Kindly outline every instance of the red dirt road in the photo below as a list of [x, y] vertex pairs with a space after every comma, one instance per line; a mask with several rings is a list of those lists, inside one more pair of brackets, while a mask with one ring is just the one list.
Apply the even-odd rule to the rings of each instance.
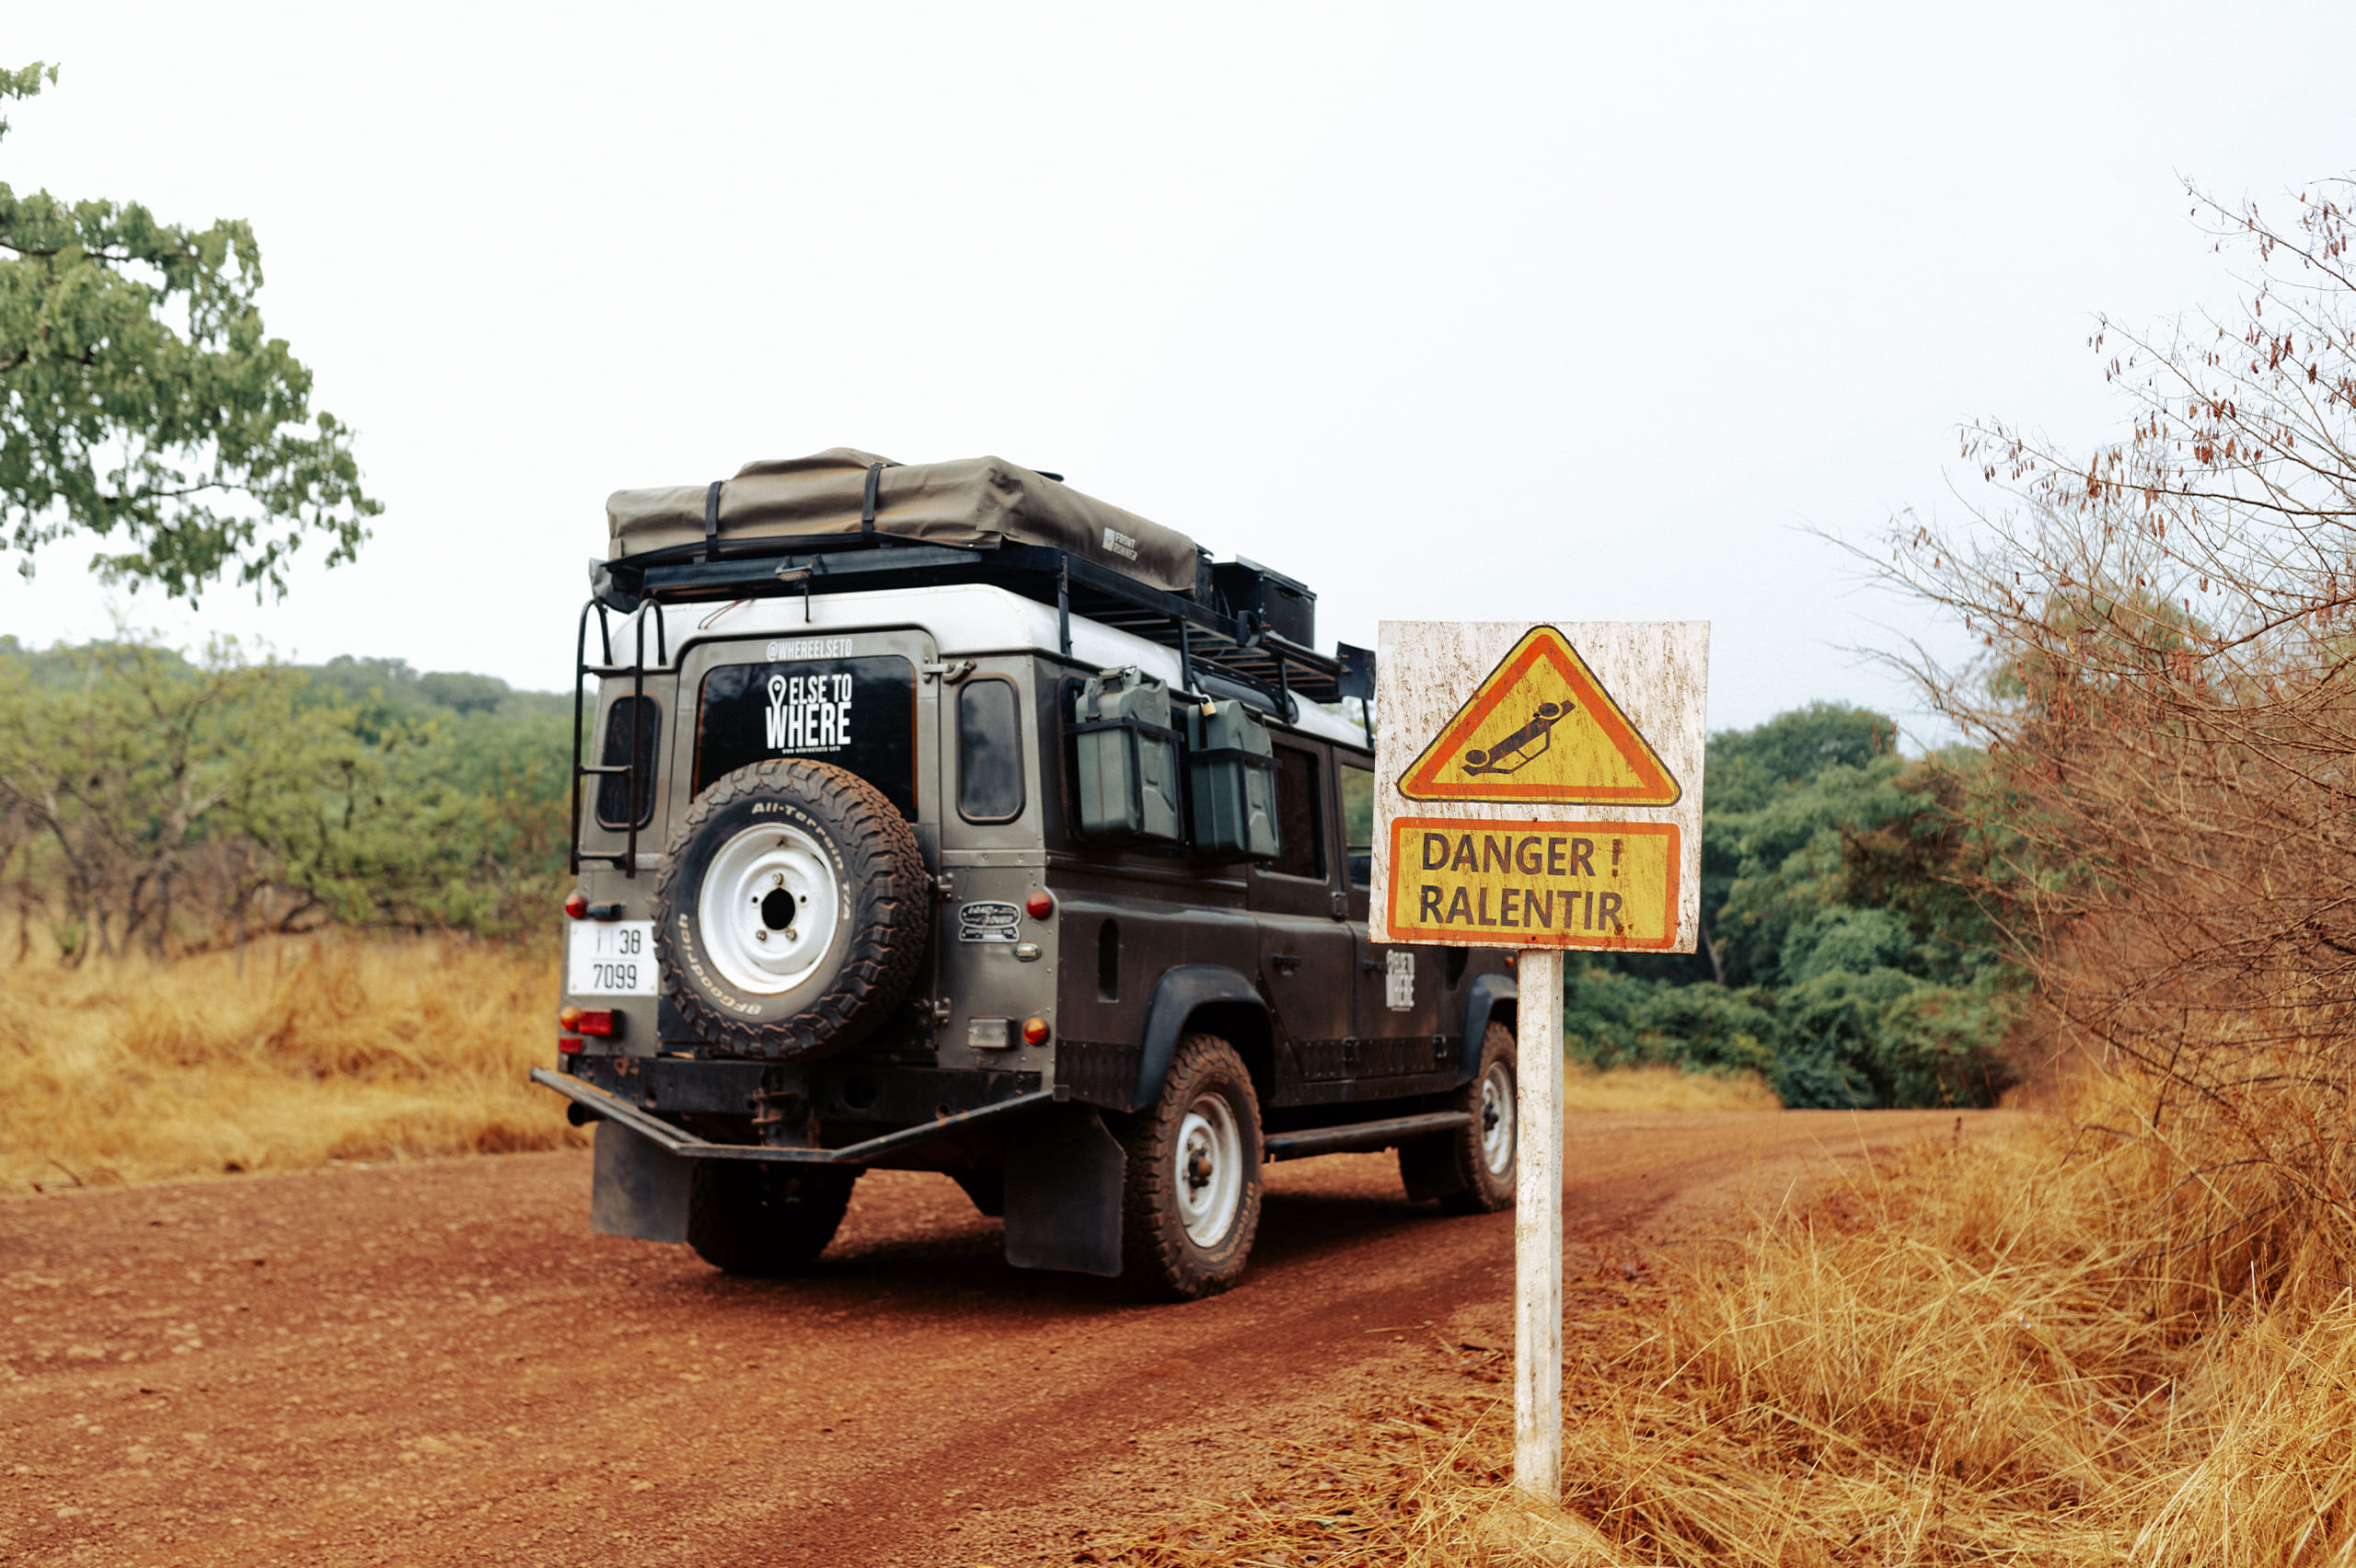
[[[1133, 1304], [1113, 1282], [1010, 1271], [999, 1258], [998, 1232], [946, 1178], [884, 1172], [862, 1181], [844, 1231], [810, 1278], [772, 1284], [729, 1280], [681, 1250], [589, 1235], [586, 1155], [567, 1153], [0, 1199], [0, 1562], [140, 1564], [885, 1564], [1069, 1562], [1086, 1536], [1166, 1501], [1230, 1494], [1271, 1460], [1272, 1439], [1324, 1421], [1356, 1380], [1381, 1377], [1399, 1336], [1510, 1290], [1511, 1216], [1449, 1219], [1403, 1202], [1390, 1156], [1337, 1156], [1274, 1167], [1253, 1271], [1232, 1295], [1175, 1308]], [[1578, 1243], [1657, 1242], [1723, 1228], [1745, 1200], [1771, 1205], [1837, 1160], [1952, 1133], [1951, 1113], [1573, 1116], [1565, 1236]]]

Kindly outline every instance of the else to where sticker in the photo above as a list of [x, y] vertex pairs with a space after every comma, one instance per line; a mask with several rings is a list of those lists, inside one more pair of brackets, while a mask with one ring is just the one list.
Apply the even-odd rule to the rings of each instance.
[[958, 939], [964, 942], [996, 942], [1013, 943], [1018, 940], [1022, 912], [1016, 904], [988, 901], [964, 904], [958, 908]]

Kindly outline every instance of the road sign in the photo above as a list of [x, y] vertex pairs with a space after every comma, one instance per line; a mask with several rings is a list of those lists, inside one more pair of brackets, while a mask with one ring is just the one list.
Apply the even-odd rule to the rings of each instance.
[[1563, 1169], [1562, 1075], [1563, 950], [1693, 951], [1697, 929], [1707, 628], [1704, 623], [1383, 623], [1380, 628], [1372, 922], [1392, 942], [1519, 948], [1517, 1021], [1515, 1485], [1550, 1503], [1560, 1502]]
[[1681, 791], [1674, 777], [1557, 628], [1531, 628], [1485, 677], [1399, 780], [1400, 793], [1417, 801], [1460, 801], [1576, 804], [1674, 805]]
[[1611, 951], [1659, 951], [1676, 948], [1682, 847], [1678, 824], [1547, 820], [1540, 823], [1395, 816], [1390, 826], [1392, 880], [1383, 918], [1389, 940], [1531, 948], [1600, 948]]
[[1660, 952], [1694, 951], [1697, 925], [1707, 628], [1703, 623], [1385, 623], [1380, 627], [1376, 843], [1373, 902], [1376, 922], [1392, 942]]

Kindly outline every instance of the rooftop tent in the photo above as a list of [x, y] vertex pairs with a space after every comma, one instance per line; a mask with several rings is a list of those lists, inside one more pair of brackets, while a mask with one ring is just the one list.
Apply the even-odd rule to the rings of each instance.
[[1170, 593], [1192, 597], [1197, 592], [1200, 553], [1191, 537], [1073, 490], [1060, 481], [993, 456], [906, 467], [856, 449], [834, 448], [804, 458], [751, 462], [718, 487], [716, 516], [710, 508], [712, 486], [696, 485], [616, 491], [608, 498], [609, 559], [701, 549], [710, 538], [723, 550], [753, 553], [853, 539], [866, 531], [870, 476], [873, 475], [872, 530], [890, 538], [983, 549], [1007, 543], [1052, 547]]

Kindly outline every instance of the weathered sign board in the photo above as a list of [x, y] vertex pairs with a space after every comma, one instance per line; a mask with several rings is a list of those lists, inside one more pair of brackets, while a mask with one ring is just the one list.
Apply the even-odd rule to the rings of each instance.
[[1707, 623], [1383, 623], [1380, 628], [1376, 808], [1370, 926], [1389, 942], [1519, 949], [1515, 1089], [1516, 1241], [1515, 1482], [1550, 1504], [1560, 1500], [1562, 1280], [1562, 974], [1564, 951], [1692, 952], [1698, 933]]
[[1391, 942], [1627, 951], [1694, 951], [1697, 931], [1708, 628], [1706, 623], [1383, 622], [1380, 629], [1374, 920]]

